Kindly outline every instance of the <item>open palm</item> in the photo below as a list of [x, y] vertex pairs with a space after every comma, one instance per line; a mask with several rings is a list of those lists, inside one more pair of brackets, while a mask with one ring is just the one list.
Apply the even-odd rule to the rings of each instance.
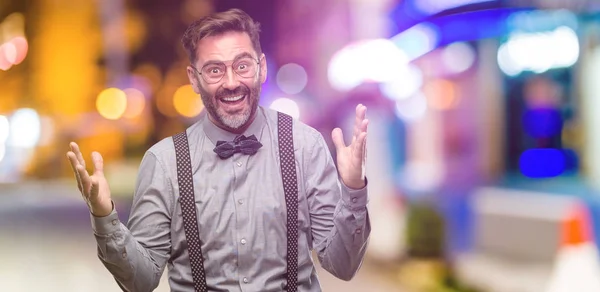
[[356, 108], [356, 113], [352, 141], [347, 147], [344, 141], [343, 133], [340, 128], [335, 128], [332, 132], [332, 139], [336, 148], [337, 156], [337, 166], [340, 177], [345, 185], [350, 188], [359, 189], [365, 186], [365, 173], [366, 151], [366, 141], [368, 121], [366, 118], [366, 106], [359, 104]]
[[110, 214], [113, 208], [109, 186], [103, 172], [103, 159], [99, 152], [92, 152], [92, 160], [94, 167], [93, 175], [89, 175], [86, 169], [86, 162], [77, 144], [73, 142], [69, 144], [72, 151], [68, 151], [67, 155], [73, 170], [77, 182], [78, 188], [81, 193], [83, 198], [93, 215], [100, 217], [106, 216]]

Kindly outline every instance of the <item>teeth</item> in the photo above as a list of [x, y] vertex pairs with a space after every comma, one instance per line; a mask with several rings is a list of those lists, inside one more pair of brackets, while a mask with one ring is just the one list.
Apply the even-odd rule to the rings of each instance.
[[243, 98], [244, 95], [242, 95], [233, 97], [222, 98], [222, 100], [226, 101], [231, 102], [237, 101]]

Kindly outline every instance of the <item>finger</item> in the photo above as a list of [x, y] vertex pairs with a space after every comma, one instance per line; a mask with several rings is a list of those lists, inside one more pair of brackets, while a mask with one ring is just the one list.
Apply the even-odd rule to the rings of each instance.
[[91, 180], [89, 175], [85, 169], [80, 165], [79, 164], [76, 168], [79, 176], [80, 177], [83, 190], [82, 192], [85, 197], [88, 198], [90, 194]]
[[358, 104], [355, 109], [355, 121], [353, 129], [353, 143], [356, 138], [358, 133], [358, 126], [360, 123], [359, 116], [360, 112], [361, 104]]
[[89, 199], [91, 200], [94, 199], [98, 196], [99, 190], [99, 181], [97, 177], [93, 176], [90, 181], [91, 184], [90, 189]]
[[368, 133], [364, 132], [359, 135], [355, 144], [356, 146], [354, 149], [355, 152], [355, 156], [360, 163], [362, 163], [365, 161], [366, 147], [366, 140], [367, 134]]
[[75, 167], [80, 164], [79, 163], [75, 155], [72, 151], [68, 151], [67, 153], [67, 157], [69, 160], [71, 166], [73, 170], [74, 171], [75, 171]]
[[335, 128], [332, 132], [332, 139], [335, 146], [337, 152], [339, 152], [342, 148], [346, 147], [343, 136], [343, 133], [341, 129], [339, 128]]
[[367, 128], [368, 128], [369, 121], [368, 119], [364, 119], [361, 124], [359, 131], [361, 133], [367, 132]]
[[72, 170], [76, 179], [78, 188], [80, 192], [82, 191], [82, 187], [81, 180], [78, 173], [76, 166], [80, 164], [79, 163], [74, 153], [70, 151], [67, 154], [67, 158], [69, 159]]
[[100, 153], [98, 152], [92, 152], [92, 154], [91, 154], [94, 167], [94, 174], [97, 175], [102, 175], [103, 177], [103, 159]]
[[361, 163], [362, 175], [363, 179], [366, 175], [366, 171], [367, 149], [366, 150], [367, 142], [367, 134], [368, 133], [364, 132], [359, 140], [361, 145], [360, 149], [361, 149], [360, 157], [362, 158]]
[[363, 156], [363, 161], [365, 160], [366, 154], [366, 140], [367, 132], [369, 121], [368, 119], [364, 119], [361, 125], [361, 133], [359, 136], [360, 138], [362, 134], [363, 135], [362, 138], [358, 139], [358, 144], [357, 142], [359, 149], [364, 153], [361, 153], [362, 158]]
[[366, 108], [364, 105], [360, 104], [356, 107], [355, 123], [353, 136], [353, 141], [357, 138], [361, 131], [360, 131], [362, 123], [365, 118], [366, 112]]
[[85, 161], [81, 152], [78, 145], [74, 142], [71, 142], [70, 145], [72, 150], [75, 154], [79, 162], [84, 168], [85, 170], [86, 165]]

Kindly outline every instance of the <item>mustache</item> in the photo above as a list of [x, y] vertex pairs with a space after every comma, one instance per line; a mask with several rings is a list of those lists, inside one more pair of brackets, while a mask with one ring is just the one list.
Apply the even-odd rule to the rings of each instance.
[[221, 88], [216, 92], [215, 97], [217, 98], [221, 98], [237, 96], [242, 95], [247, 95], [251, 92], [250, 91], [247, 87], [243, 86], [240, 86], [232, 90], [224, 88]]

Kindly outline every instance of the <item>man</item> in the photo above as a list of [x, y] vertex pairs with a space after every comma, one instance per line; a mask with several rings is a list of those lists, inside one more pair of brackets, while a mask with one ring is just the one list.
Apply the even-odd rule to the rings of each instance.
[[[340, 128], [331, 132], [337, 154], [337, 170], [321, 133], [297, 120], [293, 121], [293, 157], [297, 179], [297, 222], [286, 226], [286, 199], [284, 192], [281, 170], [279, 161], [278, 112], [258, 106], [261, 88], [267, 77], [267, 64], [259, 42], [259, 25], [244, 12], [236, 9], [209, 16], [191, 24], [185, 33], [182, 41], [191, 63], [187, 68], [188, 77], [196, 93], [200, 94], [207, 113], [186, 130], [195, 198], [190, 205], [182, 202], [174, 138], [167, 138], [149, 148], [141, 162], [128, 227], [120, 223], [112, 201], [108, 184], [103, 174], [103, 160], [98, 152], [91, 153], [95, 171], [90, 176], [85, 169], [85, 162], [77, 144], [71, 142], [67, 155], [74, 170], [79, 188], [90, 210], [93, 229], [97, 240], [99, 258], [114, 276], [119, 286], [128, 291], [151, 291], [156, 288], [164, 268], [168, 263], [169, 283], [173, 291], [321, 291], [311, 255], [311, 250], [316, 249], [322, 267], [340, 279], [350, 280], [358, 270], [363, 259], [370, 232], [367, 208], [366, 179], [364, 173], [367, 120], [365, 119], [366, 107], [358, 104], [352, 143], [346, 147]], [[253, 145], [262, 144], [252, 153], [231, 153], [221, 156], [217, 146], [239, 139], [242, 135], [255, 138]], [[194, 244], [186, 235], [184, 228], [199, 231], [201, 265], [191, 263], [190, 258], [197, 254], [188, 252]], [[184, 215], [189, 206], [197, 213], [197, 223], [184, 226]], [[199, 288], [193, 269], [199, 270], [203, 266], [202, 274], [205, 288]], [[289, 232], [297, 223], [297, 245], [289, 239]], [[290, 284], [287, 278], [292, 270], [298, 274]], [[288, 265], [291, 250], [297, 261]]]

